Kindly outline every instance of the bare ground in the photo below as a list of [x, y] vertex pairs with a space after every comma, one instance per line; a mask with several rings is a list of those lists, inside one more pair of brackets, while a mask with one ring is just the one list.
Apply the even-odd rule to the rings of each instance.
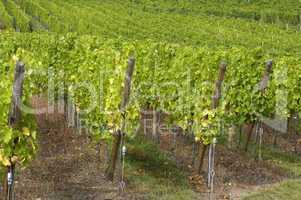
[[[16, 177], [15, 192], [15, 199], [33, 200], [80, 200], [131, 199], [137, 199], [141, 200], [146, 199], [145, 194], [137, 192], [133, 186], [129, 187], [126, 194], [121, 194], [118, 188], [118, 182], [111, 182], [107, 181], [104, 174], [105, 168], [105, 156], [100, 158], [95, 146], [93, 146], [88, 136], [77, 134], [72, 128], [68, 128], [65, 122], [64, 115], [58, 113], [51, 115], [38, 115], [37, 119], [39, 130], [39, 134], [40, 148], [36, 159], [27, 168], [19, 170]], [[261, 161], [256, 161], [240, 151], [231, 149], [218, 145], [216, 154], [215, 179], [215, 199], [239, 199], [247, 192], [254, 191], [261, 187], [267, 187], [286, 178], [287, 174], [285, 171], [269, 162]], [[193, 167], [192, 164], [192, 145], [181, 137], [177, 138], [174, 144], [173, 136], [169, 134], [165, 134], [160, 140], [160, 148], [167, 153], [170, 157], [174, 159], [178, 166], [190, 174], [188, 178], [193, 189], [200, 194], [200, 199], [208, 199], [208, 192], [205, 181], [205, 173], [201, 176], [197, 175], [195, 171], [198, 165], [198, 159]], [[43, 102], [37, 100], [35, 101], [36, 106], [42, 106]], [[207, 160], [202, 170], [206, 171]], [[104, 148], [99, 150], [103, 152]]]
[[[90, 138], [86, 135], [79, 135], [72, 128], [68, 128], [65, 122], [64, 115], [56, 113], [52, 114], [44, 114], [36, 116], [39, 130], [39, 150], [36, 159], [25, 169], [20, 169], [17, 173], [15, 187], [15, 199], [29, 200], [33, 199], [38, 200], [66, 200], [70, 199], [75, 200], [83, 200], [125, 199], [133, 199], [130, 195], [126, 196], [120, 194], [118, 187], [118, 183], [107, 181], [104, 174], [105, 162], [101, 161], [95, 147], [91, 145]], [[33, 100], [36, 107], [45, 105], [45, 103], [38, 98]]]

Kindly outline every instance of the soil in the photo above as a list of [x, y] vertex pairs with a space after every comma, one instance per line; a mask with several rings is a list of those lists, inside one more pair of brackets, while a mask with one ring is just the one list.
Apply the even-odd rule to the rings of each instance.
[[265, 129], [264, 136], [264, 143], [272, 145], [277, 148], [283, 152], [291, 154], [292, 153], [297, 155], [301, 155], [301, 134], [299, 133], [294, 134], [289, 136], [287, 133], [284, 133], [278, 132], [274, 130], [267, 126], [264, 126], [264, 131]]
[[[85, 200], [134, 199], [131, 195], [126, 196], [120, 194], [117, 182], [113, 182], [107, 181], [104, 174], [105, 168], [105, 162], [100, 158], [96, 147], [92, 145], [88, 136], [84, 134], [80, 134], [72, 128], [69, 128], [65, 122], [65, 115], [61, 114], [57, 110], [52, 114], [45, 114], [37, 115], [37, 120], [39, 131], [39, 150], [36, 158], [26, 169], [20, 169], [19, 165], [15, 183], [15, 199], [30, 200]], [[35, 107], [47, 105], [39, 98], [34, 98]]]
[[[216, 145], [215, 164], [215, 183], [214, 187], [215, 199], [239, 199], [247, 193], [257, 190], [260, 187], [264, 187], [278, 182], [283, 180], [289, 176], [286, 171], [266, 161], [259, 161], [252, 158], [248, 154], [236, 149], [230, 149], [222, 145]], [[189, 180], [192, 186], [207, 200], [209, 191], [206, 185], [207, 169], [208, 161], [207, 157], [208, 152], [206, 152], [206, 156], [203, 167], [202, 173], [200, 176], [197, 172], [199, 164], [199, 153], [197, 154], [194, 166], [192, 162], [193, 158], [192, 157], [192, 144], [183, 139], [179, 135], [175, 146], [174, 136], [167, 136], [168, 132], [163, 135], [165, 136], [161, 136], [160, 143], [161, 149], [167, 152], [176, 162], [178, 166], [185, 170], [190, 172]]]
[[[267, 161], [260, 161], [255, 159], [249, 154], [238, 148], [233, 146], [229, 148], [222, 145], [216, 145], [215, 162], [215, 180], [214, 187], [215, 199], [240, 199], [247, 193], [255, 191], [259, 188], [268, 187], [273, 184], [282, 181], [290, 176], [288, 172], [272, 163]], [[168, 154], [183, 170], [190, 172], [189, 180], [193, 187], [207, 200], [209, 193], [206, 181], [208, 161], [208, 150], [207, 150], [201, 174], [200, 176], [197, 171], [200, 161], [200, 157], [201, 147], [193, 153], [193, 139], [184, 135], [182, 130], [178, 127], [174, 127], [169, 131], [163, 128], [159, 135], [159, 138], [153, 134], [153, 126], [142, 127], [146, 136], [158, 144], [160, 148]], [[289, 150], [295, 144], [280, 136], [277, 141], [280, 149], [288, 150], [284, 152], [290, 152]], [[270, 130], [266, 128], [264, 141], [271, 144], [272, 133]], [[152, 116], [150, 115], [151, 111], [146, 111], [147, 115], [143, 115], [148, 120], [143, 119], [150, 124]], [[159, 127], [164, 127], [164, 116], [158, 124]], [[195, 154], [195, 161], [193, 164], [193, 154]]]
[[[100, 157], [96, 147], [91, 142], [88, 136], [84, 134], [80, 134], [72, 128], [68, 127], [65, 121], [65, 115], [56, 112], [53, 114], [47, 114], [37, 115], [37, 121], [39, 129], [39, 134], [40, 148], [37, 157], [27, 168], [23, 169], [18, 168], [15, 185], [15, 199], [30, 200], [66, 200], [70, 199], [75, 200], [107, 200], [145, 199], [142, 194], [137, 194], [134, 188], [129, 188], [127, 194], [121, 194], [118, 187], [118, 182], [110, 182], [106, 180], [104, 173], [106, 165], [105, 160], [105, 156]], [[215, 179], [215, 199], [240, 199], [247, 192], [255, 191], [259, 187], [263, 187], [281, 181], [287, 177], [287, 173], [280, 168], [275, 166], [271, 163], [263, 161], [256, 161], [246, 154], [239, 150], [231, 149], [218, 145], [216, 150]], [[208, 190], [206, 186], [206, 172], [207, 158], [205, 161], [202, 175], [198, 175], [195, 170], [199, 164], [198, 156], [193, 166], [192, 161], [192, 145], [189, 140], [179, 134], [175, 137], [172, 133], [166, 132], [165, 134], [161, 134], [159, 147], [169, 155], [177, 164], [181, 168], [189, 173], [188, 179], [196, 192], [200, 193], [200, 199], [208, 199]], [[46, 103], [39, 98], [33, 100], [35, 106], [42, 106]], [[100, 145], [100, 152], [104, 152], [103, 145]]]

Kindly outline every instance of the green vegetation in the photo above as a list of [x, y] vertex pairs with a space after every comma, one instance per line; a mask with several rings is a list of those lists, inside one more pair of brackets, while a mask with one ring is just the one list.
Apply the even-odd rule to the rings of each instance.
[[[301, 158], [297, 156], [293, 153], [289, 153], [283, 152], [278, 148], [274, 147], [271, 145], [265, 145], [263, 148], [263, 159], [268, 161], [286, 170], [291, 178], [301, 177]], [[251, 150], [254, 154], [256, 152], [255, 147], [256, 149], [256, 146], [252, 146]], [[257, 153], [252, 156], [257, 156]]]
[[[164, 43], [140, 42], [104, 41], [98, 37], [69, 35], [65, 36], [55, 36], [26, 34], [6, 34], [2, 40], [8, 42], [10, 38], [14, 45], [15, 52], [11, 52], [10, 56], [14, 55], [27, 63], [28, 68], [33, 70], [50, 68], [58, 75], [60, 70], [64, 70], [64, 76], [55, 76], [55, 88], [59, 88], [64, 83], [79, 108], [85, 110], [90, 104], [89, 98], [82, 99], [90, 96], [89, 92], [84, 88], [71, 88], [77, 83], [86, 82], [91, 84], [99, 92], [102, 86], [106, 88], [114, 83], [117, 87], [108, 89], [102, 92], [104, 104], [97, 104], [94, 111], [85, 116], [87, 124], [99, 131], [100, 122], [107, 123], [111, 127], [121, 120], [121, 116], [117, 109], [120, 101], [120, 92], [127, 60], [129, 56], [134, 55], [137, 59], [137, 66], [133, 86], [133, 99], [130, 105], [128, 119], [133, 125], [138, 122], [140, 109], [147, 104], [165, 112], [172, 112], [176, 123], [185, 128], [192, 109], [195, 114], [194, 119], [198, 125], [194, 128], [197, 134], [200, 127], [207, 129], [208, 123], [202, 124], [203, 116], [210, 115], [214, 123], [218, 123], [218, 118], [227, 119], [227, 124], [236, 123], [245, 123], [254, 121], [257, 113], [267, 116], [273, 115], [277, 88], [280, 86], [289, 92], [289, 108], [300, 111], [300, 88], [294, 86], [300, 84], [299, 67], [299, 60], [292, 57], [274, 57], [276, 63], [274, 69], [269, 92], [262, 96], [259, 92], [249, 93], [260, 80], [265, 67], [264, 63], [268, 58], [261, 49], [248, 50], [244, 48], [238, 48], [214, 50], [207, 48], [185, 47]], [[228, 64], [227, 77], [225, 81], [227, 91], [222, 104], [217, 113], [210, 112], [211, 99], [210, 97], [213, 92], [219, 64], [222, 60], [226, 60]], [[47, 78], [32, 76], [32, 84], [31, 89], [37, 93], [47, 90]], [[283, 83], [278, 81], [279, 72], [287, 71], [288, 81]], [[177, 87], [166, 87], [166, 85], [175, 80], [179, 81]], [[99, 85], [99, 75], [104, 74], [103, 85]], [[198, 133], [207, 139], [213, 136], [208, 133]], [[102, 111], [110, 112], [117, 111], [114, 115], [104, 115]], [[3, 50], [11, 50], [10, 46], [3, 46]], [[186, 91], [193, 86], [199, 90]], [[129, 132], [135, 126], [129, 125]], [[116, 76], [109, 75], [112, 71]], [[105, 67], [99, 69], [99, 65]], [[149, 83], [157, 83], [150, 86]], [[228, 108], [226, 113], [224, 107]], [[96, 98], [96, 102], [101, 101]]]
[[2, 0], [3, 4], [6, 6], [7, 12], [12, 16], [12, 24], [14, 28], [18, 31], [26, 32], [31, 30], [30, 23], [30, 19], [16, 3], [12, 0]]
[[[263, 47], [268, 53], [295, 54], [299, 55], [301, 33], [293, 29], [284, 30], [277, 25], [245, 19], [244, 17], [238, 18], [234, 18], [217, 15], [208, 15], [203, 13], [202, 9], [212, 10], [214, 5], [223, 6], [223, 4], [207, 1], [202, 2], [188, 1], [180, 1], [174, 5], [169, 1], [149, 1], [145, 2], [127, 1], [96, 1], [90, 0], [82, 2], [80, 1], [60, 1], [56, 0], [52, 1], [35, 0], [31, 1], [22, 1], [16, 0], [15, 2], [22, 8], [17, 14], [16, 7], [12, 1], [8, 1], [8, 6], [9, 13], [15, 17], [22, 31], [29, 31], [28, 24], [31, 20], [31, 28], [36, 31], [47, 30], [59, 33], [75, 32], [83, 34], [87, 34], [100, 35], [106, 38], [122, 38], [126, 40], [136, 39], [141, 40], [150, 39], [156, 41], [164, 41], [192, 45], [204, 45], [218, 48], [221, 46], [231, 47], [236, 46], [243, 46], [248, 48]], [[160, 8], [164, 10], [175, 7], [180, 8], [183, 6], [189, 10], [185, 15], [180, 12], [165, 12], [154, 8]], [[227, 9], [234, 6], [232, 4], [239, 6], [240, 4], [226, 1], [224, 9], [218, 9], [229, 13], [233, 13]], [[254, 10], [261, 6], [261, 4], [255, 5]], [[288, 3], [290, 5], [297, 5], [293, 1]], [[268, 3], [268, 7], [272, 8], [273, 3]], [[189, 8], [197, 10], [191, 12]], [[287, 5], [283, 3], [276, 6]], [[195, 12], [204, 14], [194, 14]]]
[[157, 0], [153, 1], [147, 0], [137, 2], [144, 10], [148, 10], [155, 11], [159, 13], [165, 12], [168, 13], [176, 13], [184, 15], [210, 15], [227, 17], [240, 18], [275, 24], [282, 26], [287, 24], [295, 26], [300, 29], [300, 17], [301, 5], [300, 1], [296, 0], [285, 0], [281, 1], [277, 0], [266, 1], [254, 0], [205, 0], [199, 1], [195, 0], [191, 1], [184, 0], [178, 1], [164, 0]]
[[[294, 47], [300, 48], [296, 46], [301, 34], [291, 30], [287, 32], [280, 29], [276, 26], [251, 22], [241, 19], [231, 19], [222, 17], [210, 16], [199, 16], [183, 15], [176, 13], [171, 13], [149, 12], [145, 11], [140, 7], [135, 7], [137, 4], [128, 2], [124, 3], [108, 1], [87, 1], [84, 8], [78, 1], [55, 1], [59, 6], [65, 10], [60, 17], [73, 10], [77, 13], [76, 17], [69, 15], [68, 19], [74, 21], [80, 22], [80, 19], [87, 18], [89, 22], [99, 26], [102, 29], [92, 29], [93, 33], [97, 34], [105, 32], [105, 37], [107, 34], [111, 37], [121, 36], [127, 39], [155, 39], [160, 41], [177, 42], [198, 45], [220, 46], [221, 45], [230, 47], [236, 45], [250, 47], [263, 47], [269, 52], [277, 53], [278, 51], [288, 53], [294, 51]], [[77, 26], [73, 29], [79, 31], [83, 30], [87, 31], [86, 27]], [[99, 18], [102, 21], [98, 22]], [[129, 9], [122, 9], [125, 7]]]
[[[189, 127], [189, 120], [194, 122], [193, 131], [203, 144], [210, 144], [214, 138], [222, 136], [219, 127], [222, 120], [225, 126], [241, 125], [255, 122], [260, 114], [269, 118], [279, 114], [284, 118], [289, 118], [288, 109], [301, 113], [301, 68], [300, 51], [301, 47], [300, 16], [301, 2], [296, 0], [273, 1], [255, 0], [211, 0], [196, 1], [148, 0], [120, 0], [88, 1], [60, 0], [0, 0], [0, 77], [0, 100], [0, 163], [7, 167], [14, 156], [22, 165], [34, 157], [36, 140], [34, 123], [30, 116], [25, 115], [22, 130], [14, 130], [7, 125], [8, 112], [10, 105], [14, 66], [17, 60], [22, 60], [26, 65], [26, 79], [24, 87], [24, 101], [28, 103], [32, 95], [45, 93], [48, 89], [53, 91], [53, 100], [67, 97], [74, 103], [79, 111], [87, 110], [95, 102], [94, 109], [81, 117], [81, 121], [99, 139], [99, 130], [106, 136], [119, 129], [124, 116], [120, 110], [121, 94], [128, 57], [136, 57], [136, 66], [132, 83], [132, 97], [126, 112], [126, 131], [130, 136], [135, 132], [141, 110], [147, 107], [170, 114], [170, 124], [177, 124], [186, 131]], [[143, 159], [139, 161], [139, 155], [133, 154], [127, 164], [131, 174], [144, 168], [144, 177], [129, 176], [133, 184], [141, 186], [140, 191], [155, 184], [150, 197], [172, 199], [194, 198], [195, 193], [191, 191], [184, 180], [186, 176], [162, 153], [151, 144], [138, 145], [140, 141], [129, 141], [133, 152], [144, 152]], [[292, 172], [293, 176], [301, 176], [300, 159], [267, 146], [264, 146], [264, 158]], [[223, 96], [217, 109], [212, 110], [212, 97], [219, 70], [219, 65], [223, 60], [227, 63], [226, 77], [223, 84]], [[265, 61], [273, 59], [273, 65], [268, 88], [265, 93], [255, 90], [265, 69]], [[277, 188], [268, 190], [270, 194], [262, 198], [282, 198], [289, 187], [300, 187], [300, 182], [292, 180], [282, 184]], [[279, 91], [287, 91], [287, 106], [282, 109], [275, 109], [278, 99], [285, 98]], [[49, 74], [55, 75], [50, 77], [54, 87], [49, 87]], [[16, 140], [20, 141], [17, 149], [12, 149]], [[89, 85], [95, 91], [92, 95], [85, 84]], [[174, 182], [179, 184], [175, 187], [169, 187]], [[261, 195], [254, 194], [255, 199]]]
[[[293, 153], [287, 153], [282, 151], [278, 148], [271, 145], [264, 144], [263, 149], [263, 159], [269, 162], [286, 170], [290, 178], [279, 183], [265, 186], [258, 191], [250, 194], [246, 194], [243, 200], [266, 200], [275, 199], [280, 200], [284, 199], [295, 200], [299, 199], [300, 195], [301, 179], [300, 181], [301, 173], [301, 158]], [[256, 149], [256, 145], [252, 144], [251, 147], [252, 156], [257, 157]]]
[[288, 180], [290, 181], [285, 181], [281, 183], [276, 186], [271, 188], [263, 189], [259, 192], [257, 193], [244, 198], [244, 200], [281, 200], [285, 199], [292, 200], [298, 200], [300, 199], [301, 191], [300, 193], [301, 184], [301, 180]]
[[[32, 72], [27, 75], [26, 91], [27, 96], [42, 93], [48, 89], [48, 77], [34, 71], [41, 70], [47, 71], [51, 69], [57, 75], [53, 77], [55, 96], [60, 95], [61, 90], [57, 89], [63, 87], [64, 91], [68, 91], [70, 96], [80, 110], [86, 110], [91, 104], [90, 97], [97, 103], [91, 112], [82, 117], [82, 121], [91, 128], [91, 132], [98, 134], [98, 130], [105, 124], [109, 129], [104, 130], [106, 133], [120, 128], [122, 116], [118, 109], [121, 99], [120, 93], [128, 57], [134, 55], [137, 59], [133, 85], [133, 96], [128, 108], [127, 121], [127, 133], [133, 133], [136, 125], [139, 121], [139, 112], [146, 105], [162, 111], [172, 113], [173, 122], [186, 129], [188, 125], [187, 121], [193, 111], [195, 124], [194, 133], [201, 138], [204, 143], [211, 143], [213, 137], [219, 137], [218, 125], [221, 119], [225, 119], [226, 125], [249, 123], [257, 119], [256, 112], [266, 116], [272, 116], [275, 112], [276, 91], [280, 86], [289, 93], [289, 108], [295, 110], [301, 110], [299, 102], [301, 97], [300, 87], [294, 87], [301, 82], [299, 60], [291, 56], [275, 57], [276, 62], [269, 89], [263, 96], [260, 92], [249, 93], [260, 80], [265, 67], [263, 62], [268, 59], [261, 49], [248, 50], [244, 48], [238, 48], [214, 50], [207, 48], [186, 47], [165, 43], [141, 42], [126, 42], [115, 40], [105, 41], [97, 36], [79, 36], [72, 34], [65, 36], [41, 34], [8, 33], [0, 35], [1, 51], [4, 66], [9, 65], [8, 69], [14, 69], [10, 59], [20, 59], [27, 64], [27, 70]], [[219, 64], [222, 60], [226, 60], [228, 64], [227, 77], [225, 81], [225, 88], [226, 92], [220, 107], [215, 111], [210, 110], [211, 106], [211, 96], [213, 92]], [[94, 96], [84, 87], [73, 87], [79, 83], [87, 83], [100, 93]], [[286, 82], [279, 82], [277, 75], [285, 70], [287, 71], [288, 78]], [[7, 92], [5, 97], [10, 97], [10, 86], [5, 86]], [[3, 111], [7, 109], [10, 102], [4, 101]], [[168, 84], [177, 80], [177, 87], [172, 87]], [[3, 127], [6, 123], [5, 115], [2, 120]], [[204, 120], [204, 116], [209, 116], [208, 120]], [[101, 84], [98, 79], [103, 76]], [[11, 79], [7, 79], [8, 83], [11, 83]], [[186, 88], [198, 88], [189, 90]]]
[[1, 26], [0, 24], [0, 29], [12, 27], [12, 20], [11, 16], [7, 13], [6, 9], [2, 1], [0, 1], [0, 22]]
[[127, 175], [128, 179], [131, 184], [130, 187], [134, 187], [138, 194], [145, 194], [145, 198], [150, 199], [158, 199], [171, 200], [175, 199], [179, 200], [186, 199], [195, 199], [199, 197], [195, 192], [190, 189], [186, 176], [182, 171], [178, 169], [174, 162], [169, 159], [165, 154], [161, 152], [156, 145], [144, 139], [137, 137], [128, 141], [129, 156], [126, 167]]
[[293, 154], [290, 154], [282, 152], [278, 149], [276, 149], [272, 147], [265, 146], [264, 155], [264, 159], [269, 160], [279, 166], [287, 170], [291, 175], [291, 177], [301, 177], [301, 158], [300, 158], [292, 153]]

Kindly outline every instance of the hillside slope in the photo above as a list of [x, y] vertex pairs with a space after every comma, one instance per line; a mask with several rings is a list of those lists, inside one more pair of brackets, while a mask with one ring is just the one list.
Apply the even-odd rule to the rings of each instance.
[[[260, 12], [262, 11], [257, 9], [264, 3], [252, 4], [251, 5], [245, 4], [241, 7], [241, 3], [226, 1], [223, 5], [216, 1], [212, 2], [208, 1], [180, 1], [174, 5], [169, 1], [113, 1], [109, 0], [101, 1], [90, 0], [86, 1], [76, 1], [68, 0], [64, 1], [54, 0], [50, 1], [38, 0], [2, 0], [2, 9], [5, 7], [9, 15], [4, 15], [3, 22], [19, 31], [47, 31], [59, 33], [74, 32], [81, 34], [89, 34], [100, 35], [105, 38], [122, 38], [128, 40], [136, 39], [143, 40], [147, 39], [192, 45], [206, 45], [214, 47], [223, 46], [244, 46], [249, 48], [262, 47], [269, 53], [296, 54], [300, 54], [301, 33], [293, 28], [283, 29], [277, 25], [266, 23], [262, 20], [251, 20], [242, 13], [235, 17], [230, 16], [235, 15], [232, 10], [237, 8], [242, 9], [246, 6], [250, 6], [251, 13]], [[278, 6], [288, 5], [288, 11], [283, 10], [282, 14], [287, 12], [294, 13], [298, 11], [290, 11], [299, 3], [292, 0], [289, 2], [280, 4], [274, 8], [272, 3], [265, 4], [274, 12], [280, 12]], [[216, 10], [222, 10], [225, 14], [215, 14]]]

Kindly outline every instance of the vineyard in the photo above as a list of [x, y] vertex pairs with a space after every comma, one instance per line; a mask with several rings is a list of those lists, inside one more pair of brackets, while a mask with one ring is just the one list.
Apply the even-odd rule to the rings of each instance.
[[275, 1], [251, 0], [199, 1], [143, 0], [139, 1], [53, 0], [0, 0], [0, 7], [0, 174], [1, 180], [0, 195], [4, 200], [19, 199], [224, 199], [299, 199], [301, 184], [301, 57], [301, 2], [296, 0]]

